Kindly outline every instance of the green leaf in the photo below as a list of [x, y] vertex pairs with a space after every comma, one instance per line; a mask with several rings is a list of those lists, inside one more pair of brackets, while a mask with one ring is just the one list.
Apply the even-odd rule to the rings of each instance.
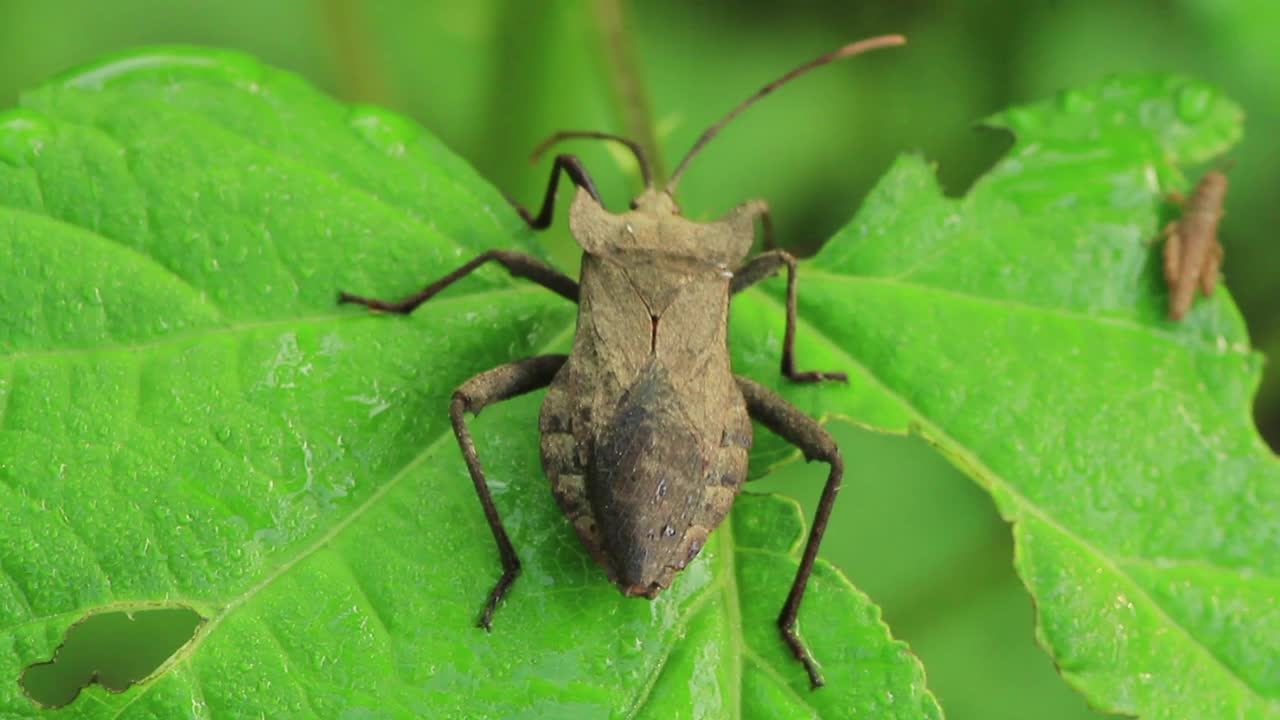
[[[488, 267], [409, 317], [380, 316], [334, 305], [337, 289], [389, 297], [413, 291], [488, 247], [537, 251], [533, 240], [498, 192], [411, 122], [374, 108], [341, 106], [294, 78], [232, 53], [165, 49], [120, 56], [45, 85], [0, 118], [0, 244], [8, 261], [0, 296], [0, 717], [44, 716], [18, 685], [25, 668], [53, 659], [71, 626], [90, 613], [186, 606], [203, 618], [191, 638], [148, 679], [116, 695], [94, 684], [57, 715], [77, 718], [218, 717], [938, 717], [917, 660], [889, 636], [876, 608], [831, 567], [819, 563], [801, 615], [801, 630], [823, 667], [829, 686], [813, 694], [773, 625], [795, 569], [802, 524], [794, 503], [746, 495], [700, 557], [658, 601], [622, 598], [590, 560], [557, 510], [538, 461], [537, 394], [495, 407], [471, 424], [499, 506], [525, 567], [488, 635], [473, 624], [500, 565], [447, 421], [447, 398], [467, 376], [516, 358], [569, 346], [576, 310], [559, 298]], [[762, 360], [776, 374], [777, 347]]]
[[1280, 718], [1280, 464], [1259, 438], [1249, 414], [1262, 365], [1226, 292], [1198, 301], [1184, 323], [1167, 321], [1158, 242], [1159, 228], [1178, 211], [1164, 203], [1165, 192], [1186, 187], [1177, 166], [1203, 163], [1224, 152], [1240, 135], [1241, 111], [1210, 88], [1180, 76], [1120, 77], [1031, 106], [1010, 110], [989, 121], [1017, 135], [1010, 153], [961, 200], [943, 197], [927, 164], [913, 156], [900, 159], [857, 215], [803, 271], [800, 292], [806, 355], [827, 365], [854, 366], [880, 396], [895, 399], [906, 420], [885, 416], [888, 405], [852, 408], [842, 396], [814, 395], [807, 406], [888, 430], [919, 432], [986, 489], [1014, 528], [1017, 570], [1037, 601], [1038, 637], [1068, 680], [1099, 709], [1147, 718]]

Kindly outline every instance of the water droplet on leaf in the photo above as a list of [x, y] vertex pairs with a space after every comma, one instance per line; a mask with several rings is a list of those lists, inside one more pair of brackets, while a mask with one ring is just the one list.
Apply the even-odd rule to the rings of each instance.
[[1214, 92], [1209, 88], [1199, 84], [1184, 86], [1177, 94], [1176, 100], [1178, 117], [1183, 121], [1189, 123], [1198, 121], [1206, 116], [1213, 104]]
[[391, 156], [402, 156], [406, 151], [406, 147], [421, 135], [421, 130], [414, 122], [404, 117], [377, 107], [362, 105], [352, 106], [348, 116], [348, 124], [360, 137], [373, 147]]
[[1094, 102], [1087, 94], [1082, 92], [1073, 90], [1060, 93], [1058, 97], [1058, 102], [1061, 109], [1067, 112], [1074, 113], [1084, 113], [1088, 112], [1094, 108]]

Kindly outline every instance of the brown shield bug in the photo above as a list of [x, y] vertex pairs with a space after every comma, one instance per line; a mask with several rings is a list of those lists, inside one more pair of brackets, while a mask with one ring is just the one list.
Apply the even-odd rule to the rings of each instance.
[[561, 173], [578, 187], [569, 215], [570, 231], [584, 250], [578, 282], [532, 256], [500, 250], [489, 250], [404, 300], [389, 302], [342, 293], [338, 301], [406, 314], [486, 262], [496, 261], [514, 275], [533, 281], [580, 305], [572, 354], [541, 355], [501, 366], [472, 377], [453, 393], [450, 409], [452, 425], [498, 548], [504, 570], [484, 607], [478, 623], [488, 629], [495, 609], [520, 571], [520, 563], [493, 502], [463, 414], [549, 385], [539, 420], [542, 462], [557, 501], [588, 551], [625, 595], [655, 598], [696, 555], [729, 511], [747, 474], [753, 418], [800, 449], [807, 459], [827, 462], [830, 471], [795, 579], [778, 619], [781, 636], [808, 673], [813, 688], [823, 685], [822, 675], [795, 630], [797, 613], [841, 482], [843, 463], [835, 442], [819, 424], [767, 388], [732, 372], [726, 338], [730, 297], [785, 267], [787, 271], [786, 321], [780, 371], [796, 383], [846, 379], [843, 373], [806, 372], [795, 369], [796, 260], [784, 251], [770, 249], [744, 264], [759, 219], [768, 238], [768, 206], [760, 200], [745, 202], [716, 222], [702, 223], [684, 219], [674, 199], [675, 187], [691, 159], [732, 117], [789, 80], [833, 60], [906, 41], [893, 34], [852, 43], [806, 63], [763, 87], [700, 136], [662, 189], [655, 188], [638, 144], [606, 133], [573, 131], [553, 135], [538, 151], [563, 139], [585, 137], [623, 142], [635, 153], [646, 188], [624, 214], [606, 211], [589, 175], [574, 155], [556, 156], [540, 212], [535, 216], [517, 204], [516, 209], [533, 229], [549, 227]]

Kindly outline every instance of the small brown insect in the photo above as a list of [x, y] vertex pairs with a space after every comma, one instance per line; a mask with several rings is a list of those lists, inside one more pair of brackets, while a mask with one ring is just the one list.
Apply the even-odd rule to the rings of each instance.
[[540, 146], [535, 156], [552, 144], [571, 137], [621, 141], [635, 153], [646, 188], [623, 214], [608, 212], [584, 167], [574, 155], [557, 155], [539, 214], [515, 207], [532, 229], [544, 229], [550, 225], [558, 180], [563, 172], [578, 187], [569, 214], [569, 229], [584, 251], [577, 282], [534, 257], [502, 250], [488, 251], [413, 295], [394, 303], [342, 293], [339, 301], [405, 314], [488, 261], [496, 261], [513, 274], [540, 284], [580, 306], [572, 354], [535, 356], [483, 372], [457, 388], [450, 407], [452, 424], [499, 551], [504, 571], [484, 605], [479, 624], [488, 629], [494, 612], [519, 572], [520, 561], [495, 508], [464, 415], [524, 393], [548, 387], [540, 417], [542, 461], [555, 497], [589, 553], [624, 595], [655, 598], [699, 552], [710, 534], [727, 515], [746, 476], [754, 419], [831, 469], [797, 573], [777, 621], [782, 638], [806, 670], [814, 689], [824, 684], [818, 667], [796, 632], [797, 615], [843, 474], [843, 462], [834, 440], [820, 425], [768, 388], [732, 372], [727, 337], [730, 297], [785, 268], [787, 273], [786, 320], [781, 361], [781, 373], [794, 382], [844, 381], [844, 373], [796, 370], [794, 355], [796, 324], [796, 259], [784, 251], [770, 250], [746, 262], [758, 220], [768, 235], [769, 211], [763, 200], [745, 202], [714, 223], [684, 219], [673, 195], [687, 164], [727, 121], [787, 81], [832, 60], [906, 42], [901, 36], [883, 36], [848, 45], [813, 60], [769, 83], [703, 133], [662, 188], [655, 186], [640, 146], [628, 139], [593, 131], [562, 131]]
[[1223, 213], [1223, 204], [1227, 188], [1227, 177], [1222, 171], [1214, 170], [1204, 175], [1187, 201], [1178, 193], [1170, 197], [1184, 206], [1182, 218], [1170, 222], [1162, 232], [1166, 240], [1163, 253], [1165, 278], [1169, 289], [1168, 315], [1171, 320], [1180, 320], [1192, 306], [1197, 286], [1205, 296], [1211, 296], [1216, 285], [1223, 256], [1223, 249], [1217, 237], [1218, 226]]

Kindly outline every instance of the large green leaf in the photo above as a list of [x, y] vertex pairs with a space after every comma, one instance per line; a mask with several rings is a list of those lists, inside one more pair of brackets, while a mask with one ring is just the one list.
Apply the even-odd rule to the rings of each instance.
[[[1240, 111], [1209, 88], [1182, 77], [1121, 78], [997, 116], [990, 123], [1012, 130], [1018, 139], [1008, 155], [962, 199], [944, 198], [924, 161], [902, 158], [852, 221], [804, 271], [801, 335], [814, 339], [832, 360], [861, 369], [872, 384], [906, 408], [905, 426], [924, 436], [989, 491], [1015, 530], [1017, 568], [1037, 602], [1040, 638], [1067, 679], [1100, 709], [1148, 718], [1280, 718], [1280, 464], [1258, 436], [1249, 414], [1262, 363], [1226, 293], [1201, 301], [1182, 324], [1167, 321], [1156, 239], [1168, 211], [1163, 194], [1184, 186], [1177, 165], [1203, 163], [1226, 150], [1239, 136]], [[843, 398], [815, 395], [811, 407], [886, 428], [883, 415], [849, 410]]]
[[[118, 57], [40, 88], [0, 118], [0, 242], [6, 258], [0, 306], [0, 717], [248, 717], [936, 717], [918, 662], [888, 634], [875, 607], [829, 566], [819, 564], [801, 618], [802, 630], [824, 669], [829, 686], [814, 694], [772, 625], [794, 570], [802, 523], [794, 505], [775, 498], [745, 496], [695, 564], [657, 602], [622, 598], [589, 559], [557, 511], [538, 463], [535, 395], [489, 410], [472, 424], [503, 515], [525, 567], [488, 635], [473, 623], [499, 568], [494, 546], [449, 429], [446, 398], [467, 376], [514, 358], [569, 346], [575, 309], [552, 295], [487, 268], [407, 319], [333, 306], [337, 288], [382, 295], [404, 294], [490, 246], [536, 251], [532, 238], [497, 192], [411, 122], [375, 109], [341, 106], [294, 78], [235, 54], [169, 49]], [[62, 711], [40, 711], [18, 685], [25, 668], [70, 654], [69, 629], [88, 614], [185, 606], [203, 616], [192, 638], [147, 680], [117, 695], [92, 685]], [[751, 365], [776, 375], [777, 344]]]

